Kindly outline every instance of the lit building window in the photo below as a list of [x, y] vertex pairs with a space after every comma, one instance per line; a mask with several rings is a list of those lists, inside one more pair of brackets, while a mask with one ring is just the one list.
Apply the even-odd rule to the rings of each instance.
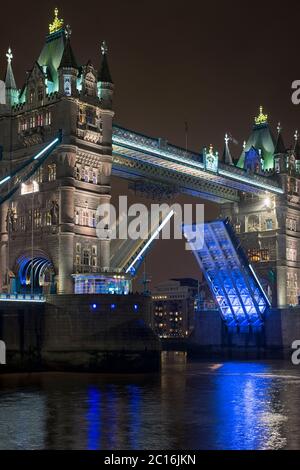
[[41, 211], [39, 209], [35, 209], [34, 212], [34, 227], [36, 228], [40, 228], [41, 226]]
[[48, 166], [48, 179], [51, 183], [51, 181], [55, 181], [56, 179], [56, 164], [52, 164]]
[[91, 227], [96, 228], [96, 213], [94, 212], [92, 212], [91, 217]]
[[286, 251], [286, 257], [288, 261], [295, 261], [293, 262], [297, 261], [297, 250], [293, 248], [287, 248]]
[[90, 169], [86, 168], [84, 170], [84, 180], [85, 182], [89, 182], [89, 170]]
[[82, 224], [84, 226], [88, 226], [89, 224], [89, 215], [88, 211], [83, 211]]
[[273, 230], [273, 220], [271, 219], [267, 219], [266, 222], [266, 230]]
[[37, 171], [35, 176], [36, 180], [39, 184], [43, 182], [43, 167], [39, 167], [39, 169]]
[[90, 264], [90, 254], [88, 250], [84, 250], [83, 255], [83, 265], [85, 266], [89, 266]]
[[97, 184], [98, 183], [97, 178], [97, 171], [95, 170], [93, 170], [92, 177], [93, 184]]
[[52, 116], [50, 111], [47, 111], [45, 117], [45, 125], [51, 125], [52, 121]]
[[37, 119], [37, 126], [40, 127], [44, 125], [44, 121], [43, 114], [39, 113], [41, 114], [38, 114]]
[[253, 262], [268, 261], [270, 260], [269, 250], [267, 249], [249, 249], [248, 251], [248, 255], [249, 261]]
[[46, 226], [51, 226], [52, 224], [52, 220], [50, 211], [47, 211], [45, 215], [45, 222]]

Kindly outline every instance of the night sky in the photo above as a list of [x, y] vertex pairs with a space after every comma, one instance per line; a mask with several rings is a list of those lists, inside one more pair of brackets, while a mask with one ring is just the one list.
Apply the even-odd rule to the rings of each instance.
[[[185, 146], [185, 121], [189, 122], [189, 148], [199, 152], [204, 145], [212, 144], [222, 153], [224, 132], [230, 132], [239, 143], [231, 149], [234, 156], [240, 155], [243, 140], [248, 138], [254, 118], [261, 103], [275, 132], [277, 123], [280, 119], [286, 144], [290, 145], [296, 128], [300, 129], [300, 107], [291, 103], [291, 82], [300, 78], [300, 38], [299, 33], [300, 3], [293, 0], [280, 3], [268, 1], [175, 1], [116, 0], [109, 2], [100, 1], [76, 2], [68, 0], [38, 2], [27, 0], [1, 3], [1, 51], [0, 70], [3, 77], [5, 70], [5, 54], [10, 44], [14, 54], [13, 66], [18, 87], [22, 86], [25, 79], [25, 71], [31, 69], [42, 48], [55, 5], [60, 9], [59, 16], [72, 26], [72, 46], [78, 62], [84, 64], [90, 59], [97, 68], [100, 60], [100, 43], [105, 38], [109, 47], [109, 63], [116, 90], [114, 105], [117, 124], [152, 136], [163, 137], [180, 146]], [[182, 242], [158, 242], [147, 259], [147, 270], [155, 283], [176, 276], [200, 276], [191, 254], [185, 253]], [[207, 219], [218, 215], [218, 207], [205, 202]], [[127, 193], [127, 183], [114, 181], [114, 197], [117, 192]], [[182, 202], [197, 201], [187, 197], [179, 197]]]

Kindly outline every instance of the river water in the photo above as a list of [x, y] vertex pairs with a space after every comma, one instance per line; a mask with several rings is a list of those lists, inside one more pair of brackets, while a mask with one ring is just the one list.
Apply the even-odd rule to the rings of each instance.
[[0, 449], [101, 449], [110, 450], [131, 449], [135, 450], [258, 449], [300, 449], [300, 367], [293, 366], [287, 362], [188, 362], [184, 353], [164, 353], [161, 374], [135, 375], [64, 374], [53, 373], [37, 374], [0, 375]]

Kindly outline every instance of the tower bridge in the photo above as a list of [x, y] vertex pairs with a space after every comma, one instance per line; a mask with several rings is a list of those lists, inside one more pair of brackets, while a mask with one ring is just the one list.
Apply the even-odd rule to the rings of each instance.
[[[248, 286], [253, 280], [260, 297], [264, 301], [267, 293], [270, 304], [280, 307], [297, 304], [300, 288], [300, 153], [297, 131], [291, 147], [284, 144], [280, 124], [275, 137], [262, 108], [255, 120], [250, 136], [246, 141], [237, 160], [232, 157], [229, 138], [226, 134], [224, 152], [219, 155], [212, 146], [197, 153], [171, 145], [163, 139], [155, 139], [114, 125], [113, 97], [114, 87], [108, 63], [108, 51], [106, 43], [102, 42], [100, 64], [97, 70], [89, 60], [85, 65], [78, 65], [71, 44], [71, 29], [58, 19], [57, 13], [39, 57], [34, 63], [21, 89], [16, 86], [12, 65], [13, 55], [10, 49], [7, 55], [7, 71], [0, 98], [0, 230], [0, 290], [3, 295], [38, 295], [56, 292], [60, 294], [83, 293], [105, 293], [126, 294], [130, 289], [131, 276], [130, 268], [143, 257], [150, 244], [138, 242], [111, 243], [108, 230], [100, 239], [96, 236], [97, 208], [111, 200], [111, 174], [132, 181], [153, 182], [157, 184], [175, 186], [180, 191], [220, 204], [221, 217], [230, 221], [240, 241], [250, 266], [243, 279]], [[248, 301], [240, 307], [245, 319], [248, 307], [254, 306], [257, 317], [261, 321], [260, 300]], [[221, 246], [222, 261], [226, 263], [226, 257]], [[40, 266], [38, 276], [34, 272], [34, 266]], [[54, 144], [61, 129], [63, 135]], [[212, 282], [211, 288], [221, 290]], [[153, 238], [154, 233], [149, 233], [149, 241]], [[236, 257], [230, 247], [232, 258]], [[206, 254], [211, 260], [211, 253]]]

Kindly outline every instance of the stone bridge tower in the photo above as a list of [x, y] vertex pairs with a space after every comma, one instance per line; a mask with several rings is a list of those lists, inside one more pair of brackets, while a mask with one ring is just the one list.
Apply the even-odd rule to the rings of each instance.
[[59, 17], [55, 9], [55, 18], [49, 29], [45, 44], [39, 57], [28, 74], [24, 86], [18, 91], [14, 78], [11, 49], [7, 55], [8, 62], [5, 85], [5, 96], [0, 105], [0, 138], [1, 150], [0, 175], [6, 175], [37, 153], [62, 130], [63, 134], [62, 144], [52, 153], [43, 165], [12, 199], [1, 206], [1, 292], [43, 292], [72, 293], [77, 289], [78, 293], [105, 292], [112, 281], [109, 276], [110, 260], [110, 241], [108, 235], [99, 240], [96, 235], [96, 212], [99, 205], [110, 202], [112, 158], [112, 123], [114, 115], [112, 105], [114, 88], [108, 65], [106, 44], [102, 43], [100, 64], [98, 72], [89, 60], [86, 65], [78, 65], [71, 44], [71, 30]]
[[255, 178], [255, 174], [263, 174], [277, 177], [285, 191], [283, 195], [261, 195], [241, 194], [241, 200], [239, 204], [225, 204], [222, 210], [222, 217], [229, 217], [247, 254], [250, 261], [255, 268], [274, 306], [282, 307], [298, 304], [300, 292], [300, 148], [298, 140], [298, 132], [296, 131], [293, 144], [288, 149], [284, 143], [280, 123], [277, 129], [277, 138], [273, 134], [268, 123], [268, 116], [264, 115], [261, 108], [259, 116], [256, 118], [253, 130], [247, 142], [245, 142], [243, 151], [237, 165], [245, 170]]

